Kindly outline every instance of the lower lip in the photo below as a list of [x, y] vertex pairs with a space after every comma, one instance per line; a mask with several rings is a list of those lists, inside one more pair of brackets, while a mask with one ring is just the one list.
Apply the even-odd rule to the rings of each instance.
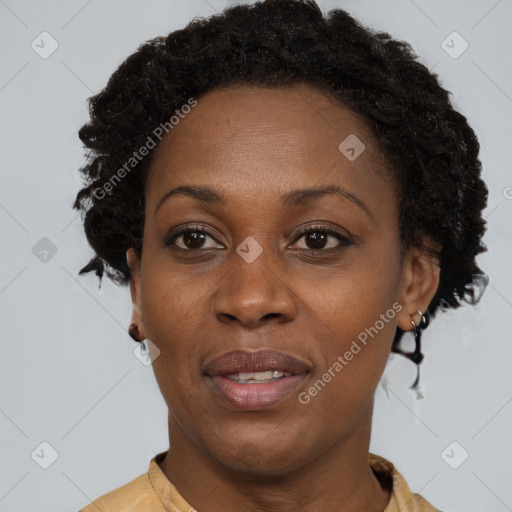
[[267, 409], [277, 404], [293, 393], [302, 383], [308, 374], [306, 373], [281, 378], [272, 382], [264, 383], [241, 384], [219, 375], [209, 377], [216, 391], [233, 406], [239, 409], [246, 410], [260, 410]]

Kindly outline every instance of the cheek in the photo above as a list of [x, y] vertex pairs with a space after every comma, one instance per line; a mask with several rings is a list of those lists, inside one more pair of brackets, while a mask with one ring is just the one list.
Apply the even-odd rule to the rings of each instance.
[[[378, 385], [387, 362], [395, 329], [395, 309], [376, 307], [368, 302], [360, 302], [358, 310], [354, 296], [353, 301], [342, 308], [326, 305], [325, 314], [326, 322], [321, 331], [330, 333], [331, 337], [322, 340], [315, 350], [316, 365], [307, 385], [297, 396], [304, 420], [312, 429], [316, 424], [315, 418], [324, 418], [322, 429], [325, 440], [333, 440], [340, 431], [349, 432], [360, 422], [362, 417], [371, 413], [375, 391]], [[386, 321], [380, 318], [382, 310]]]
[[368, 377], [356, 369], [363, 368], [378, 374], [377, 381], [383, 370], [389, 355], [396, 327], [396, 311], [393, 307], [393, 303], [383, 300], [376, 300], [375, 295], [371, 299], [363, 294], [359, 296], [352, 294], [337, 297], [332, 293], [330, 299], [322, 301], [322, 305], [317, 305], [316, 313], [322, 320], [317, 326], [318, 338], [321, 342], [316, 349], [321, 356], [321, 364], [323, 372], [341, 358], [345, 359], [343, 373], [350, 374], [352, 379], [362, 381]]
[[193, 355], [192, 348], [197, 339], [198, 324], [204, 316], [199, 313], [199, 302], [204, 299], [206, 292], [203, 280], [183, 282], [176, 272], [171, 272], [163, 265], [151, 264], [144, 274], [141, 280], [141, 312], [147, 337], [157, 344], [163, 357], [173, 364], [183, 364], [184, 357]]
[[[323, 279], [321, 283], [305, 282], [302, 296], [307, 297], [308, 305], [307, 309], [315, 314], [317, 321], [322, 324], [333, 333], [334, 337], [342, 340], [355, 339], [358, 335], [378, 322], [377, 329], [381, 331], [384, 338], [394, 333], [394, 327], [396, 312], [393, 308], [393, 304], [398, 300], [400, 287], [400, 267], [398, 258], [387, 258], [377, 255], [366, 254], [360, 257], [345, 269], [331, 271], [328, 279]], [[386, 315], [382, 322], [381, 315]]]
[[170, 411], [174, 411], [195, 400], [190, 395], [198, 387], [201, 375], [198, 369], [198, 356], [201, 343], [202, 322], [205, 316], [200, 310], [199, 302], [206, 296], [206, 290], [201, 285], [201, 281], [195, 281], [193, 286], [185, 286], [175, 274], [168, 274], [166, 270], [158, 272], [154, 271], [147, 271], [141, 281], [141, 309], [146, 335], [160, 350], [158, 357], [154, 359], [152, 365], [157, 383]]
[[336, 411], [346, 411], [366, 398], [370, 400], [385, 368], [396, 329], [396, 317], [401, 305], [397, 302], [399, 286], [399, 267], [395, 262], [383, 260], [371, 262], [367, 261], [358, 266], [351, 267], [351, 272], [334, 274], [323, 286], [305, 286], [303, 297], [307, 297], [307, 305], [305, 309], [314, 315], [310, 325], [316, 325], [318, 344], [316, 348], [318, 367], [314, 377], [316, 383], [320, 378], [327, 382], [324, 392], [321, 382], [316, 387], [322, 389], [323, 398], [317, 401], [327, 406], [330, 401]]

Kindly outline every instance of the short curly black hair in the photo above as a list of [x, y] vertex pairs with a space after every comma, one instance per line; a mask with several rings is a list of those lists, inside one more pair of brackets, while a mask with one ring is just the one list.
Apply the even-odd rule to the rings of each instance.
[[[441, 249], [434, 253], [440, 267], [440, 285], [427, 313], [431, 315], [439, 308], [458, 308], [463, 301], [474, 303], [483, 274], [474, 258], [486, 249], [481, 240], [486, 226], [481, 214], [487, 203], [487, 189], [480, 177], [479, 142], [465, 117], [453, 109], [449, 94], [440, 84], [438, 77], [419, 62], [410, 45], [392, 38], [389, 34], [365, 28], [344, 10], [336, 9], [324, 15], [312, 0], [266, 0], [250, 5], [235, 6], [211, 17], [194, 19], [185, 28], [145, 42], [118, 67], [102, 91], [89, 99], [90, 121], [79, 130], [79, 137], [88, 149], [87, 164], [80, 170], [86, 182], [77, 195], [74, 207], [82, 211], [86, 236], [96, 255], [80, 272], [96, 271], [100, 279], [104, 272], [117, 283], [127, 283], [130, 275], [124, 253], [131, 247], [141, 254], [144, 219], [145, 185], [154, 150], [112, 187], [112, 178], [133, 155], [135, 150], [144, 146], [156, 127], [164, 123], [191, 98], [197, 99], [216, 88], [238, 84], [279, 87], [305, 83], [326, 91], [365, 119], [394, 172], [399, 198], [399, 224], [402, 246], [425, 248], [426, 239]], [[402, 335], [397, 328], [394, 349]]]

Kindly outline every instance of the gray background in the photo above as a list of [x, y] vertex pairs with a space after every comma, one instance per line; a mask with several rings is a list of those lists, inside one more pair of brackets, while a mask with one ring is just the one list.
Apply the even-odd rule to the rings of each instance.
[[[130, 320], [129, 292], [105, 280], [100, 291], [94, 275], [77, 278], [77, 272], [90, 256], [72, 201], [80, 185], [77, 171], [84, 161], [77, 130], [87, 119], [86, 98], [101, 90], [116, 67], [145, 40], [180, 28], [194, 16], [206, 16], [226, 6], [223, 0], [152, 1], [102, 0], [42, 1], [0, 0], [1, 68], [0, 82], [2, 171], [0, 197], [1, 246], [0, 287], [2, 337], [0, 425], [1, 439], [0, 511], [74, 511], [96, 497], [147, 471], [149, 458], [168, 447], [166, 409], [150, 368], [133, 355], [135, 345], [125, 332]], [[487, 252], [478, 259], [491, 280], [479, 306], [439, 315], [423, 337], [425, 350], [420, 399], [408, 388], [415, 376], [414, 365], [402, 358], [392, 357], [378, 391], [371, 450], [392, 460], [413, 488], [443, 510], [499, 512], [512, 509], [511, 463], [512, 455], [512, 276], [510, 270], [512, 200], [511, 147], [512, 81], [510, 61], [512, 46], [512, 4], [511, 0], [453, 1], [417, 0], [375, 1], [319, 1], [324, 10], [342, 6], [366, 24], [410, 42], [428, 67], [436, 71], [480, 138], [485, 179], [489, 188]], [[59, 43], [56, 51], [45, 60], [31, 48], [32, 41], [40, 46], [43, 30]], [[470, 46], [454, 59], [465, 43], [457, 36], [446, 39], [455, 30]], [[51, 463], [54, 449], [58, 457], [46, 470], [39, 466]], [[51, 49], [51, 41], [45, 38], [44, 51]]]

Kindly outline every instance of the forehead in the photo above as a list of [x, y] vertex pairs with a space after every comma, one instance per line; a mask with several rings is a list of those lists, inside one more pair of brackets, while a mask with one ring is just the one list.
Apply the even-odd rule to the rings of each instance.
[[280, 197], [293, 187], [335, 184], [361, 191], [362, 195], [381, 194], [380, 188], [391, 186], [387, 177], [385, 159], [378, 147], [365, 120], [331, 96], [309, 85], [302, 84], [284, 88], [271, 88], [255, 86], [232, 86], [212, 91], [198, 99], [198, 104], [163, 138], [156, 151], [148, 181], [148, 203], [158, 201], [158, 194], [170, 188], [191, 183], [210, 186], [231, 195], [246, 196], [251, 193], [256, 197], [276, 195]]

